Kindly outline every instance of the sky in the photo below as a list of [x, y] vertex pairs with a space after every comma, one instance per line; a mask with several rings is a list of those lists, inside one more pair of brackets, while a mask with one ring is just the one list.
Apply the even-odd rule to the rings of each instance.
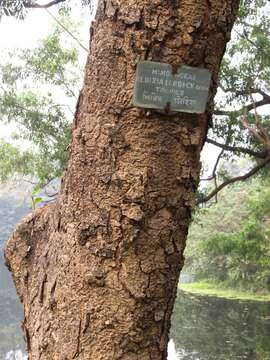
[[[28, 48], [33, 48], [37, 46], [41, 39], [49, 35], [52, 29], [56, 24], [56, 22], [48, 12], [43, 9], [31, 9], [24, 20], [19, 20], [12, 17], [3, 17], [0, 22], [0, 61], [4, 63], [4, 57], [8, 50]], [[81, 12], [80, 7], [75, 8], [72, 12], [72, 18], [82, 20], [82, 34], [80, 40], [86, 48], [88, 48], [89, 36], [89, 30], [91, 18], [90, 11], [87, 15], [87, 11]], [[0, 138], [9, 139], [14, 129], [14, 124], [6, 125], [0, 123]], [[66, 35], [67, 41], [74, 45], [81, 53], [85, 58], [85, 53], [67, 32]], [[58, 17], [56, 8], [52, 7], [48, 11], [56, 17]], [[40, 4], [47, 2], [48, 1], [40, 0]]]
[[[4, 49], [23, 48], [33, 48], [38, 44], [39, 40], [49, 34], [52, 28], [56, 23], [55, 21], [45, 9], [30, 9], [25, 20], [18, 20], [11, 17], [3, 17], [0, 22], [0, 56]], [[84, 46], [88, 49], [90, 23], [91, 19], [90, 11], [85, 10], [84, 12], [75, 7], [72, 11], [72, 18], [82, 20], [82, 29], [81, 40]], [[58, 17], [56, 8], [53, 7], [48, 10], [52, 14], [57, 18]], [[68, 33], [66, 33], [67, 39], [74, 43], [75, 48], [79, 45], [72, 39]]]
[[[40, 9], [36, 9], [35, 11], [31, 12], [27, 18], [27, 21], [23, 21], [15, 19], [11, 17], [3, 17], [0, 22], [0, 58], [2, 61], [2, 56], [6, 49], [23, 48], [29, 48], [33, 47], [37, 44], [39, 39], [43, 37], [48, 33], [53, 21], [45, 11]], [[13, 130], [13, 126], [6, 126], [0, 123], [0, 138], [8, 138], [11, 134]]]
[[[0, 49], [8, 47], [12, 48], [17, 47], [32, 47], [36, 45], [39, 39], [49, 34], [51, 28], [54, 22], [51, 16], [43, 9], [30, 9], [25, 20], [18, 20], [11, 17], [3, 17], [0, 22]], [[88, 16], [87, 14], [87, 10], [81, 11], [81, 8], [78, 6], [74, 6], [74, 10], [72, 10], [72, 14], [77, 17], [82, 17], [85, 21], [89, 16], [89, 23], [91, 19], [90, 11]], [[88, 39], [88, 34], [87, 27], [91, 26], [85, 22], [86, 36], [83, 37], [86, 42], [86, 46]], [[51, 7], [49, 10], [53, 15], [57, 16], [57, 12], [56, 7]], [[49, 2], [46, 0], [39, 0], [39, 4], [43, 4]], [[74, 3], [78, 2], [80, 0], [75, 0]]]
[[0, 23], [0, 48], [29, 47], [33, 47], [37, 43], [40, 38], [45, 36], [52, 25], [53, 21], [50, 17], [44, 10], [40, 9], [35, 9], [28, 15], [25, 21], [17, 20], [13, 18], [3, 17]]

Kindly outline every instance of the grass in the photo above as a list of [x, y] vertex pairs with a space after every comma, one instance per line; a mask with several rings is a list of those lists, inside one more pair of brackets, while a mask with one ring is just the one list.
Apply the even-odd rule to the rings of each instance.
[[270, 294], [262, 294], [240, 290], [236, 289], [222, 288], [215, 284], [204, 282], [193, 282], [195, 283], [181, 284], [180, 283], [179, 288], [184, 291], [196, 294], [201, 295], [213, 296], [218, 297], [230, 299], [246, 300], [261, 301], [270, 301]]

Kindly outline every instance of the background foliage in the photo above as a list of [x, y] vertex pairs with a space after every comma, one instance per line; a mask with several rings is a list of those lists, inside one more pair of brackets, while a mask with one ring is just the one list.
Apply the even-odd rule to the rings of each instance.
[[[1, 139], [0, 144], [0, 181], [5, 181], [17, 175], [30, 179], [42, 187], [54, 179], [60, 177], [67, 162], [71, 130], [71, 123], [83, 73], [78, 50], [66, 42], [61, 28], [55, 27], [52, 33], [46, 38], [42, 40], [37, 48], [32, 49], [14, 50], [6, 55], [7, 60], [0, 65], [1, 84], [0, 91], [0, 114], [2, 123], [10, 125], [14, 129], [11, 140]], [[66, 24], [70, 29], [79, 27], [70, 22], [67, 12], [62, 13], [61, 22]]]
[[229, 187], [220, 195], [219, 202], [208, 208], [202, 209], [196, 212], [194, 221], [189, 233], [189, 240], [186, 255], [186, 271], [190, 272], [195, 276], [195, 280], [204, 280], [232, 287], [241, 287], [252, 290], [267, 289], [267, 282], [270, 276], [270, 201], [270, 180], [266, 179], [254, 179], [244, 183], [239, 183]]

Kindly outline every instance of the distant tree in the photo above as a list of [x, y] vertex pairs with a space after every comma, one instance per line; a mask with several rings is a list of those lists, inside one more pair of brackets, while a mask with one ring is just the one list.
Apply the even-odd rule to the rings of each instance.
[[[221, 66], [219, 81], [219, 92], [216, 101], [213, 114], [213, 124], [207, 136], [206, 142], [217, 147], [221, 150], [211, 175], [207, 178], [213, 182], [212, 191], [206, 194], [201, 194], [198, 203], [206, 202], [217, 197], [218, 192], [228, 185], [237, 181], [245, 180], [259, 173], [262, 169], [269, 171], [270, 153], [270, 120], [269, 109], [265, 106], [270, 104], [270, 62], [269, 58], [270, 46], [269, 30], [270, 26], [269, 9], [269, 1], [260, 0], [250, 1], [241, 1], [239, 15], [233, 30], [233, 34]], [[225, 158], [230, 161], [240, 156], [248, 156], [253, 164], [248, 171], [231, 177], [230, 173], [221, 171], [220, 165]]]
[[[77, 49], [63, 41], [63, 29], [56, 26], [51, 34], [43, 40], [37, 48], [21, 50], [16, 49], [6, 54], [4, 64], [0, 65], [1, 86], [0, 93], [0, 110], [1, 122], [13, 125], [14, 129], [11, 141], [1, 139], [0, 144], [0, 181], [5, 181], [17, 175], [33, 182], [37, 188], [41, 188], [60, 177], [67, 163], [69, 153], [68, 149], [71, 138], [71, 122], [74, 116], [75, 106], [82, 78], [82, 71], [79, 59], [79, 53]], [[75, 33], [75, 26], [71, 22], [66, 11], [61, 11], [61, 23]]]
[[267, 290], [267, 282], [270, 275], [270, 266], [269, 262], [270, 252], [269, 242], [270, 238], [270, 205], [269, 201], [270, 185], [268, 178], [264, 179], [254, 179], [246, 183], [233, 184], [220, 195], [218, 203], [213, 205], [209, 208], [197, 212], [193, 223], [190, 229], [186, 254], [186, 271], [192, 272], [196, 280], [212, 282], [232, 287], [243, 287], [250, 290]]

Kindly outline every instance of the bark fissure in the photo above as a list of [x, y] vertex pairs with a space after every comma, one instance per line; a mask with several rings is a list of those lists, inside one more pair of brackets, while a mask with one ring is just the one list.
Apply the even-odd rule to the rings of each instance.
[[77, 343], [77, 347], [75, 353], [72, 358], [74, 359], [78, 357], [80, 352], [80, 348], [81, 334], [81, 319], [79, 322], [78, 328]]

